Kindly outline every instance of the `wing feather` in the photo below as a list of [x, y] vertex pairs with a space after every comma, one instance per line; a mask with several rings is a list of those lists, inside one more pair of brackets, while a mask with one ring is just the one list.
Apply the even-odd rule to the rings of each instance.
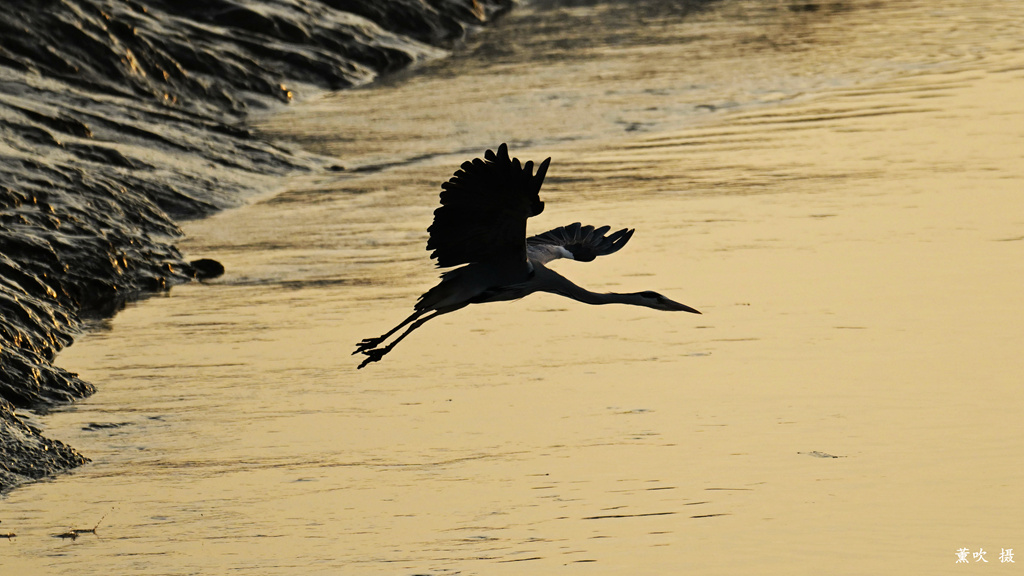
[[427, 247], [440, 268], [476, 262], [493, 262], [511, 259], [526, 262], [526, 222], [528, 218], [540, 214], [544, 205], [538, 196], [551, 158], [539, 164], [535, 175], [533, 161], [520, 164], [520, 160], [509, 158], [507, 144], [500, 144], [497, 153], [488, 149], [483, 158], [464, 162], [451, 178], [443, 184], [440, 196], [441, 206], [435, 210], [433, 224], [428, 228], [429, 236]]
[[544, 263], [564, 256], [556, 248], [562, 248], [572, 255], [573, 259], [586, 262], [593, 261], [596, 257], [611, 254], [621, 249], [628, 241], [634, 233], [634, 229], [624, 229], [608, 234], [609, 226], [596, 227], [577, 223], [557, 228], [527, 239], [527, 246], [531, 258]]

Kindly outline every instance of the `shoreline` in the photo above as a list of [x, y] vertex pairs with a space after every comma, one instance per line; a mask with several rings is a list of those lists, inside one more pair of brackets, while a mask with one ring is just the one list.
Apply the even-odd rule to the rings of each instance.
[[331, 89], [355, 86], [441, 54], [476, 26], [485, 24], [511, 8], [509, 0], [451, 2], [418, 11], [397, 3], [348, 3], [349, 14], [326, 6], [312, 12], [243, 8], [228, 2], [181, 8], [166, 3], [106, 5], [103, 0], [76, 0], [59, 10], [40, 13], [32, 5], [15, 3], [0, 26], [0, 119], [7, 126], [0, 155], [0, 205], [0, 303], [4, 308], [0, 329], [0, 495], [23, 482], [43, 478], [88, 462], [87, 458], [62, 442], [48, 439], [15, 412], [52, 409], [91, 395], [95, 386], [53, 364], [53, 359], [93, 322], [112, 317], [127, 304], [169, 290], [172, 286], [210, 277], [210, 272], [178, 251], [179, 223], [242, 205], [274, 180], [290, 173], [339, 168], [332, 161], [279, 148], [270, 141], [254, 136], [244, 123], [252, 111], [292, 98], [286, 82]]

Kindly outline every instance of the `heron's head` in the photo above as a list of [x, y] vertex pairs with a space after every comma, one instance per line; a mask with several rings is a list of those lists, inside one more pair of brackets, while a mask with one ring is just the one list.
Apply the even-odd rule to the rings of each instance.
[[700, 314], [699, 311], [689, 306], [674, 301], [656, 292], [650, 291], [645, 291], [637, 294], [641, 299], [642, 304], [651, 308], [668, 311], [684, 311], [692, 313]]

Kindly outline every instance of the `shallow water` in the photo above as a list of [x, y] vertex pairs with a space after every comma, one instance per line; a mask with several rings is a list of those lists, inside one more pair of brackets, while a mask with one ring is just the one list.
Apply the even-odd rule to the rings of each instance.
[[[383, 86], [309, 100], [263, 122], [264, 131], [291, 136], [362, 171], [305, 178], [261, 202], [187, 225], [183, 251], [215, 256], [229, 268], [224, 278], [133, 306], [62, 354], [58, 362], [99, 387], [89, 400], [39, 419], [48, 434], [67, 439], [95, 461], [72, 474], [14, 491], [0, 507], [0, 530], [18, 534], [0, 545], [3, 573], [284, 574], [706, 573], [853, 574], [1011, 570], [999, 552], [1024, 548], [1020, 426], [1024, 295], [1024, 156], [1024, 59], [1015, 3], [901, 3], [897, 9], [860, 1], [827, 5], [727, 2], [687, 15], [652, 2], [523, 6], [472, 51]], [[554, 157], [533, 232], [576, 221], [638, 228], [624, 251], [590, 264], [559, 262], [558, 270], [591, 290], [656, 290], [704, 311], [701, 317], [625, 307], [590, 307], [548, 295], [467, 309], [428, 323], [380, 363], [356, 372], [353, 343], [388, 329], [436, 279], [423, 247], [439, 184], [464, 158], [505, 140], [520, 159]], [[955, 565], [959, 548], [987, 551], [987, 568]], [[97, 533], [66, 541], [51, 536], [101, 519]]]

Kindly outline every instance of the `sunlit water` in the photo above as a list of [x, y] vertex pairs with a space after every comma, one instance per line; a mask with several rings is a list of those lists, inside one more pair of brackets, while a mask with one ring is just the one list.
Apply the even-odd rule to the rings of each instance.
[[[0, 505], [0, 531], [18, 534], [0, 545], [2, 573], [21, 574], [823, 574], [1013, 572], [1024, 559], [1024, 437], [1020, 433], [1024, 337], [1024, 12], [1015, 2], [857, 3], [722, 2], [706, 12], [686, 13], [659, 2], [523, 6], [466, 53], [378, 87], [310, 99], [264, 121], [264, 129], [340, 159], [350, 172], [292, 180], [262, 201], [188, 226], [187, 252], [224, 261], [229, 273], [214, 283], [181, 287], [126, 310], [64, 352], [59, 362], [99, 386], [95, 397], [36, 422], [94, 459], [71, 474], [16, 490]], [[592, 307], [542, 294], [519, 302], [471, 307], [427, 324], [381, 362], [357, 372], [353, 343], [391, 328], [437, 276], [423, 248], [439, 184], [465, 159], [503, 141], [522, 159], [554, 157], [533, 232], [576, 221], [638, 229], [624, 251], [589, 264], [559, 262], [558, 270], [593, 290], [656, 290], [704, 311], [700, 317], [627, 307]], [[96, 532], [72, 540], [52, 537], [71, 528], [90, 528], [103, 518]], [[1021, 554], [1014, 565], [999, 559], [1008, 548]], [[954, 563], [963, 548], [970, 567]]]

